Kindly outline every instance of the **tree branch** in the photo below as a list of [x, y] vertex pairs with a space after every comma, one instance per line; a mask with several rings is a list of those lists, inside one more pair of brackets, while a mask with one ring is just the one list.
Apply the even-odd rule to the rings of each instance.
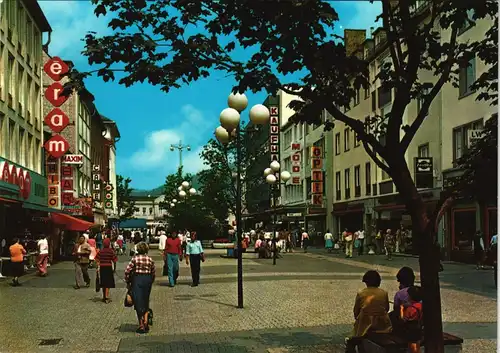
[[364, 126], [363, 122], [349, 117], [344, 114], [334, 105], [330, 103], [325, 108], [335, 119], [342, 122], [351, 128], [357, 135], [360, 140], [369, 144], [374, 153], [380, 155], [384, 160], [386, 154], [384, 146], [375, 138], [375, 136], [366, 132]]
[[407, 150], [413, 138], [427, 116], [430, 105], [441, 89], [444, 84], [448, 81], [452, 68], [454, 60], [456, 43], [458, 32], [458, 28], [453, 28], [451, 33], [450, 46], [448, 52], [444, 71], [429, 93], [425, 98], [419, 113], [409, 128], [405, 130], [405, 135], [401, 141], [400, 148], [403, 153]]
[[376, 165], [390, 175], [390, 170], [388, 166], [383, 162], [382, 161], [368, 144], [367, 142], [363, 140], [362, 142], [365, 150], [372, 160], [374, 161]]
[[392, 57], [395, 70], [399, 77], [403, 76], [401, 69], [403, 57], [401, 46], [398, 38], [391, 29], [390, 20], [392, 13], [391, 5], [389, 0], [383, 0], [382, 3], [383, 10], [382, 12], [383, 26], [386, 31], [388, 42], [388, 46]]

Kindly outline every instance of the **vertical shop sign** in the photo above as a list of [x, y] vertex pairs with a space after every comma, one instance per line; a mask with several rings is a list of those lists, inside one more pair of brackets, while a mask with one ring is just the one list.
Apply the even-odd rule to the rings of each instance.
[[311, 204], [315, 206], [323, 206], [324, 181], [323, 178], [323, 149], [320, 147], [311, 147]]
[[46, 171], [48, 182], [48, 206], [55, 208], [59, 207], [60, 187], [59, 180], [60, 182], [60, 177], [59, 160], [47, 154], [46, 161]]
[[[60, 164], [59, 158], [68, 152], [69, 148], [69, 144], [65, 138], [58, 134], [69, 125], [69, 118], [59, 107], [63, 105], [70, 96], [63, 95], [64, 86], [59, 82], [69, 70], [68, 66], [63, 60], [58, 57], [53, 57], [46, 62], [43, 67], [44, 71], [54, 82], [46, 88], [44, 95], [46, 99], [54, 108], [44, 117], [44, 123], [52, 131], [52, 137], [45, 142], [44, 147], [48, 155], [46, 161], [47, 176], [49, 180], [48, 193], [48, 206], [58, 208], [61, 200], [63, 205], [66, 205], [73, 200], [73, 190], [69, 191], [70, 183], [72, 184], [72, 177], [64, 180], [71, 179], [71, 182], [68, 181], [65, 185], [61, 185]], [[62, 195], [61, 188], [65, 191]]]
[[113, 209], [113, 190], [114, 188], [112, 184], [109, 183], [105, 185], [105, 208], [108, 209]]
[[271, 161], [279, 161], [279, 135], [280, 131], [279, 120], [279, 110], [277, 106], [270, 106], [269, 110], [270, 112], [270, 149]]
[[102, 200], [101, 194], [102, 195], [102, 186], [100, 170], [100, 166], [98, 165], [93, 165], [92, 172], [92, 195], [93, 203], [95, 208], [102, 208], [100, 207], [96, 207], [96, 203], [100, 205], [100, 204]]
[[61, 165], [61, 171], [60, 176], [61, 174], [60, 182], [62, 194], [61, 195], [63, 208], [68, 210], [73, 213], [73, 209], [75, 209], [74, 184], [74, 168], [70, 165]]
[[301, 180], [302, 160], [301, 149], [301, 144], [299, 143], [292, 143], [291, 145], [292, 153], [291, 157], [292, 167], [292, 171], [291, 184], [294, 185], [299, 185], [303, 182]]

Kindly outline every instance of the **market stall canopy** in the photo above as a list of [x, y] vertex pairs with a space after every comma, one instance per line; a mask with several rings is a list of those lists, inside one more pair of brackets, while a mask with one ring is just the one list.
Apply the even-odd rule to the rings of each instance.
[[145, 219], [137, 219], [133, 218], [135, 219], [131, 219], [125, 220], [120, 222], [119, 228], [123, 229], [138, 228], [147, 228], [147, 220]]
[[77, 231], [86, 231], [94, 225], [93, 223], [62, 213], [51, 213], [50, 216], [51, 220], [56, 224], [64, 226], [66, 230]]

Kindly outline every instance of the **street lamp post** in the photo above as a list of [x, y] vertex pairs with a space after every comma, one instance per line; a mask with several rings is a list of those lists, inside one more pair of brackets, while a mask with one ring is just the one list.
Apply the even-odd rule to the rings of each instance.
[[276, 265], [277, 253], [276, 241], [277, 225], [277, 195], [279, 187], [282, 183], [279, 181], [282, 180], [284, 185], [291, 177], [290, 172], [286, 171], [282, 171], [279, 176], [279, 178], [274, 174], [279, 172], [281, 168], [279, 162], [273, 161], [270, 165], [270, 167], [264, 170], [264, 174], [267, 183], [271, 186], [271, 190], [273, 202], [273, 260], [273, 265]]
[[191, 149], [190, 145], [183, 145], [181, 140], [180, 140], [178, 144], [171, 144], [170, 149], [170, 151], [174, 151], [177, 149], [179, 152], [179, 168], [183, 167], [183, 161], [182, 156], [184, 148], [185, 149], [188, 151], [192, 150]]
[[[221, 126], [216, 128], [215, 133], [217, 140], [223, 144], [227, 144], [233, 136], [235, 137], [236, 149], [236, 165], [237, 169], [236, 174], [236, 219], [237, 245], [237, 278], [238, 308], [243, 308], [243, 281], [242, 248], [242, 222], [241, 201], [242, 197], [241, 184], [241, 147], [240, 124], [240, 113], [246, 109], [248, 105], [248, 99], [244, 94], [236, 93], [231, 93], [228, 98], [228, 104], [229, 108], [224, 109], [220, 115]], [[270, 113], [267, 107], [257, 104], [250, 109], [250, 120], [255, 124], [264, 124], [268, 122], [270, 118]]]

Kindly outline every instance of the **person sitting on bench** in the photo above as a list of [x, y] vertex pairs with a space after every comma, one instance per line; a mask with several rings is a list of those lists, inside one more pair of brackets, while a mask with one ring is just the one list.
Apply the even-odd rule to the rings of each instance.
[[353, 311], [355, 319], [352, 336], [346, 340], [346, 353], [355, 352], [355, 348], [359, 343], [361, 338], [370, 333], [390, 333], [392, 330], [391, 322], [388, 314], [389, 306], [388, 293], [384, 290], [379, 288], [381, 283], [381, 276], [377, 271], [369, 270], [364, 275], [362, 281], [366, 284], [366, 288], [362, 290], [357, 294]]
[[413, 270], [409, 267], [404, 266], [397, 272], [396, 278], [399, 283], [399, 291], [395, 294], [394, 299], [394, 304], [393, 311], [389, 313], [393, 329], [393, 333], [399, 335], [403, 333], [399, 332], [402, 326], [402, 322], [400, 312], [401, 308], [410, 305], [410, 299], [408, 293], [408, 288], [414, 285], [415, 279], [415, 275]]
[[407, 289], [409, 300], [409, 305], [401, 306], [400, 311], [400, 316], [403, 323], [402, 330], [404, 333], [404, 337], [408, 342], [408, 351], [411, 353], [420, 353], [420, 343], [422, 339], [422, 331], [423, 317], [421, 288], [417, 286], [412, 286]]

